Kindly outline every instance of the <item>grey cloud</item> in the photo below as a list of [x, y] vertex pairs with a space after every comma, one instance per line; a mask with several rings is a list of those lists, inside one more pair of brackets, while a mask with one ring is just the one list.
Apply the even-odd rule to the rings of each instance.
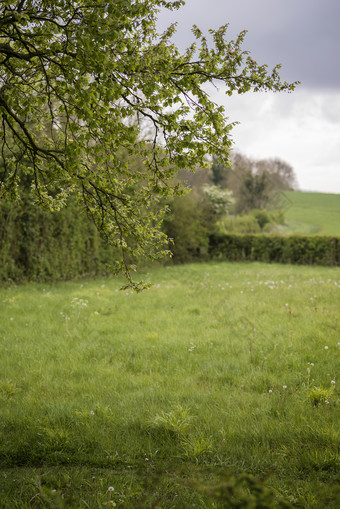
[[300, 80], [303, 86], [313, 88], [340, 88], [340, 67], [338, 63], [338, 53], [340, 49], [340, 4], [339, 0], [186, 0], [186, 6], [173, 13], [161, 13], [159, 25], [163, 28], [171, 22], [178, 21], [178, 32], [175, 40], [180, 47], [186, 46], [194, 39], [189, 29], [195, 23], [206, 32], [210, 28], [216, 28], [225, 23], [230, 23], [229, 32], [231, 37], [235, 37], [241, 30], [246, 29], [248, 33], [243, 47], [250, 51], [253, 57], [261, 63], [267, 63], [271, 68], [278, 63], [282, 64], [282, 78], [288, 81]]

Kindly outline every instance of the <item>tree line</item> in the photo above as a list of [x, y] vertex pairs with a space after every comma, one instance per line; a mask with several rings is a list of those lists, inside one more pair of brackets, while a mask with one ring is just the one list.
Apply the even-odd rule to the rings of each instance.
[[172, 198], [169, 202], [169, 211], [164, 221], [164, 231], [173, 241], [170, 245], [175, 261], [187, 261], [208, 256], [209, 238], [211, 234], [232, 233], [257, 233], [275, 231], [277, 225], [284, 223], [284, 209], [286, 205], [283, 191], [296, 189], [297, 183], [294, 170], [291, 165], [278, 158], [256, 160], [248, 157], [239, 152], [231, 152], [230, 157], [231, 164], [227, 166], [214, 157], [210, 169], [198, 169], [193, 173], [186, 170], [180, 171], [177, 178], [181, 183], [191, 189], [189, 193], [179, 197]]

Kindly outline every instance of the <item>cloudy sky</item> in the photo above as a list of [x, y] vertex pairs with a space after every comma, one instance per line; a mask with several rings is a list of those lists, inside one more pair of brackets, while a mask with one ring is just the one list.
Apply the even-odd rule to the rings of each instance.
[[177, 20], [178, 26], [175, 41], [182, 50], [194, 40], [190, 28], [194, 23], [205, 32], [210, 28], [218, 28], [221, 24], [229, 23], [229, 35], [232, 39], [245, 28], [248, 32], [243, 46], [259, 64], [267, 64], [271, 69], [275, 64], [282, 63], [281, 78], [287, 81], [300, 81], [301, 84], [293, 94], [251, 93], [230, 98], [224, 95], [222, 85], [219, 91], [213, 93], [213, 100], [224, 105], [230, 121], [241, 122], [233, 131], [235, 147], [248, 156], [257, 158], [278, 157], [293, 165], [301, 190], [331, 193], [340, 193], [340, 67], [339, 63], [340, 41], [340, 0], [186, 0], [186, 5], [176, 12], [160, 12], [159, 23], [160, 30]]

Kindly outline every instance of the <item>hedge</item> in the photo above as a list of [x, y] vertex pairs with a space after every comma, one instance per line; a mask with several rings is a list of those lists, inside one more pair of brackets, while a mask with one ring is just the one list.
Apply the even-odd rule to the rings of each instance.
[[287, 236], [267, 234], [228, 234], [218, 235], [214, 234], [209, 237], [209, 253], [211, 258], [233, 261], [255, 261], [285, 263], [310, 265], [340, 266], [340, 237], [329, 236], [305, 235], [291, 235]]
[[107, 265], [114, 262], [115, 256], [113, 249], [105, 244], [93, 224], [73, 200], [67, 207], [58, 212], [49, 212], [36, 207], [25, 198], [20, 203], [0, 202], [0, 282], [13, 281], [17, 282], [30, 281], [54, 281], [70, 279], [81, 276], [92, 276], [105, 274], [107, 270]]
[[[102, 275], [107, 272], [107, 266], [113, 263], [117, 257], [116, 252], [103, 241], [93, 224], [75, 202], [71, 201], [67, 207], [59, 212], [47, 212], [35, 207], [26, 199], [17, 204], [5, 202], [0, 203], [0, 282], [13, 281], [17, 282], [30, 281], [54, 281], [71, 279], [81, 276], [91, 276]], [[320, 236], [314, 235], [306, 236], [298, 235], [284, 236], [268, 234], [214, 234], [209, 237], [208, 255], [196, 255], [203, 259], [217, 259], [233, 261], [255, 261], [300, 264], [309, 264], [335, 266], [340, 266], [340, 237]]]

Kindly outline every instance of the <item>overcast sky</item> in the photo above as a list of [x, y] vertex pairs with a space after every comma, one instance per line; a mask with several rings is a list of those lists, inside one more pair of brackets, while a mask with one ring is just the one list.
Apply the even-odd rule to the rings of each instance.
[[182, 50], [194, 40], [190, 27], [195, 24], [205, 32], [210, 28], [218, 28], [221, 24], [229, 23], [229, 37], [234, 38], [242, 29], [248, 31], [243, 47], [259, 64], [267, 64], [271, 69], [275, 64], [282, 63], [281, 76], [286, 81], [300, 81], [301, 85], [292, 94], [252, 93], [231, 98], [224, 95], [222, 85], [218, 92], [213, 91], [213, 100], [224, 105], [230, 121], [241, 121], [233, 131], [234, 146], [247, 156], [258, 158], [279, 157], [293, 166], [301, 190], [340, 193], [340, 67], [339, 63], [340, 43], [340, 0], [186, 0], [186, 5], [176, 12], [160, 12], [159, 21], [160, 31], [173, 22], [178, 21], [177, 33], [174, 40]]

